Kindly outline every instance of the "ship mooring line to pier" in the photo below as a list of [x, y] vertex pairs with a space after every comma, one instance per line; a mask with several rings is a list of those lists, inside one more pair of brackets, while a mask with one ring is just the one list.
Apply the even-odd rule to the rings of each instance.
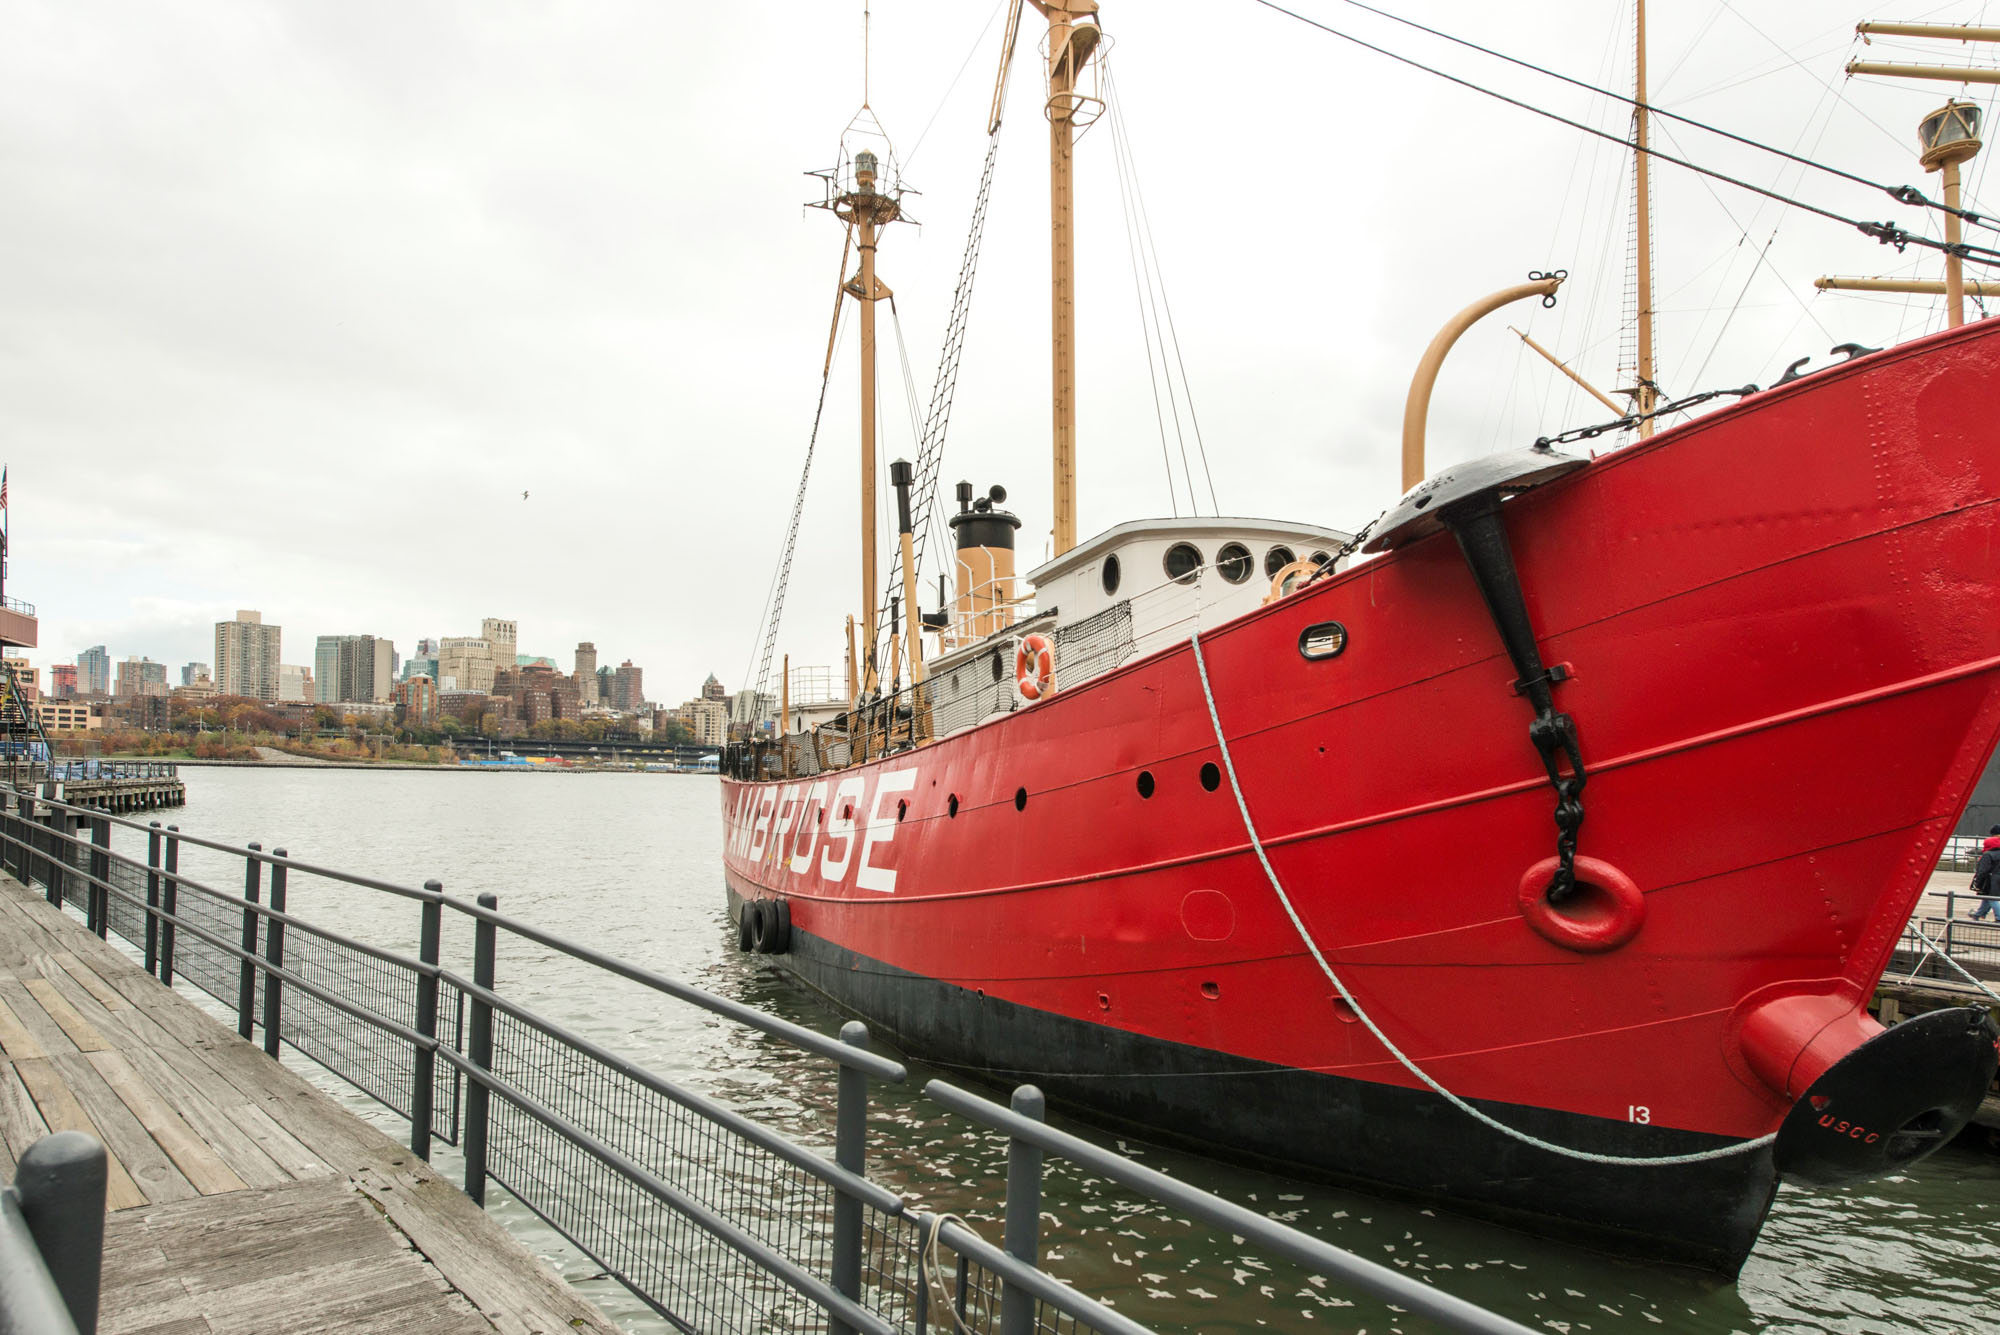
[[1711, 1150], [1663, 1156], [1626, 1156], [1597, 1153], [1557, 1144], [1501, 1122], [1449, 1090], [1400, 1049], [1380, 1028], [1333, 969], [1303, 921], [1270, 862], [1247, 805], [1220, 720], [1198, 631], [1190, 633], [1189, 640], [1209, 715], [1231, 789], [1251, 845], [1281, 905], [1314, 960], [1364, 1026], [1395, 1060], [1407, 1071], [1457, 1109], [1491, 1129], [1526, 1144], [1566, 1158], [1608, 1165], [1645, 1167], [1682, 1165], [1717, 1160], [1757, 1150], [1776, 1141], [1774, 1133]]
[[1571, 128], [1735, 186], [1777, 202], [1853, 228], [1901, 252], [1913, 245], [1985, 264], [2000, 262], [2000, 249], [1961, 242], [1955, 244], [1917, 234], [1891, 223], [1859, 220], [1649, 146], [1643, 148], [1615, 134], [1415, 60], [1269, 0], [1253, 0], [1257, 4], [1397, 62]]
[[[1967, 970], [1941, 946], [1930, 938], [1921, 928], [1912, 923], [1909, 929], [1926, 945], [1928, 954], [1932, 954], [1952, 967], [1977, 989], [1996, 1001], [2000, 1001], [2000, 995]], [[1910, 976], [1914, 977], [1914, 964]]]

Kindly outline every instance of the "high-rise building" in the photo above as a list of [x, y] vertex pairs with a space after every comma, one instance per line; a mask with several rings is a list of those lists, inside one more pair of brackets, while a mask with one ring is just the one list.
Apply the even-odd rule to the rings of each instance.
[[700, 698], [705, 700], [726, 702], [730, 699], [729, 694], [712, 672], [703, 685]]
[[576, 646], [574, 664], [574, 680], [581, 702], [585, 704], [598, 704], [597, 683], [597, 652], [593, 642], [581, 642]]
[[76, 664], [56, 664], [51, 666], [50, 694], [52, 698], [65, 700], [72, 699], [78, 694], [78, 669]]
[[166, 664], [154, 662], [148, 658], [128, 659], [118, 662], [113, 693], [115, 697], [155, 696], [163, 698], [168, 695]]
[[390, 641], [371, 635], [319, 636], [315, 648], [314, 700], [326, 704], [361, 703], [386, 703], [394, 697], [394, 650]]
[[481, 627], [481, 637], [490, 644], [492, 658], [496, 666], [516, 666], [517, 642], [517, 627], [514, 621], [495, 618], [484, 618]]
[[683, 703], [678, 712], [679, 718], [696, 744], [704, 746], [720, 746], [728, 741], [729, 707], [725, 701], [705, 697]]
[[78, 676], [76, 691], [77, 696], [109, 696], [111, 689], [111, 661], [104, 644], [88, 648], [79, 654], [76, 661]]
[[404, 660], [398, 674], [403, 682], [420, 675], [430, 677], [435, 684], [438, 676], [438, 658], [434, 640], [425, 640], [423, 644], [433, 646], [426, 652], [422, 652]]
[[439, 652], [439, 641], [434, 638], [419, 638], [415, 652], [416, 657], [427, 657], [435, 659]]
[[215, 680], [218, 693], [228, 696], [241, 696], [274, 702], [278, 699], [278, 684], [281, 650], [281, 627], [264, 624], [260, 613], [254, 610], [239, 610], [234, 621], [216, 623]]
[[436, 725], [439, 714], [439, 694], [432, 678], [419, 672], [408, 677], [394, 688], [396, 702], [403, 710], [401, 722], [410, 728], [428, 728]]
[[440, 642], [437, 680], [441, 691], [489, 693], [493, 690], [496, 661], [491, 642], [483, 638], [465, 637], [446, 637]]
[[197, 678], [207, 678], [213, 681], [213, 674], [209, 664], [198, 662], [189, 662], [180, 669], [180, 685], [185, 686], [192, 685]]
[[287, 703], [302, 703], [315, 701], [314, 685], [315, 676], [312, 670], [302, 665], [286, 665], [280, 664], [280, 701]]
[[316, 641], [312, 673], [314, 701], [321, 704], [330, 704], [337, 702], [339, 645], [342, 637], [335, 635], [320, 635]]
[[611, 705], [614, 710], [623, 713], [631, 713], [641, 708], [644, 700], [642, 681], [642, 669], [636, 666], [628, 659], [613, 671]]

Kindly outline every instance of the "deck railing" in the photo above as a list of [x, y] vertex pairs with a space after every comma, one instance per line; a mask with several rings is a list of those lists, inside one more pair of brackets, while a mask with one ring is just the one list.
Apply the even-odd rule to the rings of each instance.
[[[1452, 1331], [1522, 1333], [1526, 1328], [1041, 1123], [1041, 1095], [1029, 1085], [1015, 1091], [1011, 1109], [934, 1081], [925, 1090], [938, 1104], [1009, 1137], [1005, 1236], [997, 1247], [957, 1220], [918, 1209], [866, 1171], [871, 1081], [905, 1082], [904, 1065], [869, 1050], [866, 1026], [849, 1022], [838, 1040], [502, 914], [493, 895], [454, 899], [434, 880], [418, 889], [302, 862], [254, 843], [241, 848], [17, 791], [0, 792], [0, 866], [81, 914], [90, 931], [127, 941], [155, 978], [204, 991], [274, 1058], [285, 1043], [407, 1120], [412, 1151], [428, 1160], [438, 1140], [461, 1147], [466, 1193], [479, 1202], [495, 1182], [678, 1328], [714, 1332], [815, 1329], [876, 1335], [930, 1330], [1144, 1335], [1147, 1327], [1065, 1284], [1037, 1265], [1042, 1157], [1051, 1152]], [[567, 958], [662, 1001], [684, 1004], [793, 1048], [802, 1085], [833, 1064], [835, 1115], [831, 1158], [706, 1094], [647, 1069], [539, 1011], [501, 978], [523, 947]], [[324, 891], [407, 905], [415, 953], [363, 941], [292, 912], [288, 900], [308, 880]], [[445, 965], [445, 936], [470, 944], [470, 974]]]

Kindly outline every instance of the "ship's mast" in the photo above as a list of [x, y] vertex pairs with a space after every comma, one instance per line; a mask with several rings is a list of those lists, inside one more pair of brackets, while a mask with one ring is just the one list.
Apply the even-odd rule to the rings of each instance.
[[[1652, 412], [1658, 401], [1653, 348], [1653, 287], [1651, 261], [1651, 230], [1649, 128], [1647, 93], [1645, 0], [1635, 0], [1635, 172], [1637, 383], [1634, 391], [1636, 411], [1642, 415]], [[1639, 436], [1646, 439], [1654, 433], [1654, 421], [1647, 416], [1638, 425]]]
[[1048, 98], [1044, 108], [1050, 125], [1052, 280], [1053, 555], [1060, 556], [1076, 545], [1075, 464], [1075, 335], [1072, 153], [1079, 109], [1087, 101], [1077, 93], [1078, 77], [1097, 46], [1102, 33], [1095, 20], [1097, 0], [1032, 0], [1048, 21]]
[[876, 688], [874, 649], [877, 637], [876, 350], [875, 302], [893, 294], [876, 276], [876, 252], [880, 230], [901, 214], [896, 197], [877, 190], [878, 159], [865, 149], [854, 156], [853, 188], [840, 197], [835, 210], [854, 226], [860, 259], [859, 272], [843, 289], [859, 303], [861, 342], [860, 373], [860, 458], [861, 590], [864, 625], [864, 689]]

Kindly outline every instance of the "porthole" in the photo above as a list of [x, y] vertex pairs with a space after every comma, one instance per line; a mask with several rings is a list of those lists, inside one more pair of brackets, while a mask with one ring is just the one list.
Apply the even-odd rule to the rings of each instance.
[[959, 799], [955, 793], [948, 796], [947, 810], [949, 818], [955, 818], [958, 812], [959, 806]]
[[1171, 546], [1165, 554], [1163, 564], [1165, 572], [1171, 580], [1185, 584], [1194, 582], [1203, 563], [1201, 551], [1191, 543], [1179, 542]]
[[1205, 762], [1202, 766], [1200, 772], [1200, 782], [1204, 790], [1213, 793], [1219, 788], [1221, 780], [1221, 773], [1219, 767], [1212, 762]]
[[1139, 796], [1143, 799], [1148, 799], [1153, 796], [1156, 789], [1155, 779], [1151, 771], [1142, 771], [1137, 775], [1136, 786]]
[[1215, 563], [1216, 569], [1223, 579], [1232, 584], [1241, 584], [1249, 578], [1254, 568], [1254, 561], [1248, 549], [1242, 543], [1230, 542], [1218, 551]]
[[1103, 590], [1106, 595], [1115, 595], [1120, 584], [1121, 568], [1119, 557], [1114, 553], [1106, 556], [1103, 562], [1101, 576]]
[[1275, 545], [1267, 552], [1264, 563], [1264, 572], [1267, 577], [1275, 578], [1280, 571], [1296, 559], [1292, 549], [1282, 545]]
[[1018, 788], [1014, 797], [1014, 804], [1017, 811], [1024, 811], [1028, 800], [1028, 795], [1025, 787]]
[[1334, 559], [1327, 551], [1320, 550], [1312, 553], [1310, 560], [1317, 566], [1324, 568], [1332, 564]]

